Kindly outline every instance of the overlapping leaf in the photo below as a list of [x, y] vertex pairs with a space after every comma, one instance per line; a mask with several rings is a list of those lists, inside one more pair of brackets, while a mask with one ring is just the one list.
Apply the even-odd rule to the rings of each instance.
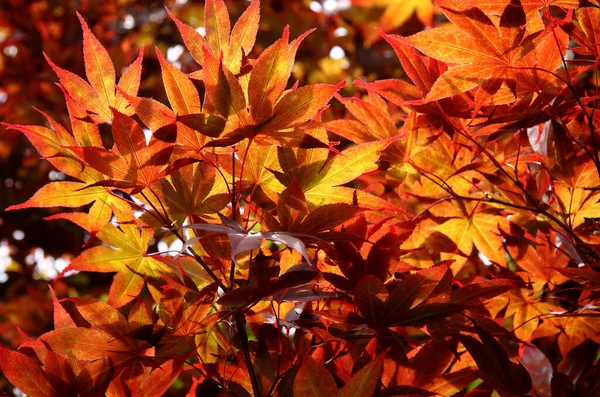
[[168, 266], [154, 257], [148, 255], [147, 250], [154, 233], [143, 224], [139, 224], [129, 215], [117, 211], [116, 215], [119, 222], [119, 228], [109, 223], [105, 225], [97, 234], [98, 238], [109, 245], [97, 246], [86, 250], [73, 261], [63, 273], [70, 270], [117, 273], [110, 290], [108, 300], [110, 304], [116, 307], [120, 307], [134, 299], [141, 291], [147, 277], [157, 279], [163, 274], [172, 272]]

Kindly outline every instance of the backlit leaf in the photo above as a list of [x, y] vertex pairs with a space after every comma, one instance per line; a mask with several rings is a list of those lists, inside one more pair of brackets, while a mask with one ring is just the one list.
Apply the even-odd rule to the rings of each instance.
[[22, 353], [0, 348], [0, 368], [3, 374], [6, 378], [23, 392], [32, 397], [48, 397], [59, 396], [50, 383], [44, 373], [40, 365], [32, 359]]
[[156, 48], [157, 56], [161, 66], [163, 80], [168, 99], [174, 111], [180, 115], [193, 114], [200, 113], [200, 99], [197, 90], [189, 78], [182, 72], [166, 60], [158, 48]]
[[385, 352], [378, 356], [355, 374], [352, 377], [340, 391], [340, 397], [357, 397], [371, 395], [373, 394], [383, 367], [383, 361], [385, 354]]
[[249, 55], [254, 45], [258, 31], [260, 15], [260, 0], [254, 0], [245, 10], [235, 24], [231, 32], [228, 50], [225, 55], [224, 62], [228, 69], [234, 74], [238, 74], [241, 64], [243, 54]]
[[112, 62], [106, 50], [91, 31], [82, 16], [78, 13], [77, 15], [82, 26], [84, 37], [83, 46], [86, 74], [90, 84], [105, 104], [113, 106], [115, 98], [116, 73]]
[[309, 356], [307, 356], [298, 371], [294, 379], [293, 390], [294, 395], [312, 397], [326, 397], [338, 394], [337, 386], [332, 376], [325, 366], [324, 366]]
[[204, 8], [204, 24], [206, 31], [206, 38], [215, 56], [220, 57], [222, 53], [226, 53], [229, 46], [229, 39], [231, 27], [227, 9], [223, 0], [206, 0]]

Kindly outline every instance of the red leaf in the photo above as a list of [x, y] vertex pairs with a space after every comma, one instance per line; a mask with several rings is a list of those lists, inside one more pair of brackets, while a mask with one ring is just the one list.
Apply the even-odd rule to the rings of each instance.
[[430, 296], [447, 272], [450, 271], [448, 263], [438, 266], [423, 270], [411, 275], [400, 281], [390, 296], [387, 306], [387, 320], [384, 320], [385, 323], [403, 321], [404, 314], [410, 309], [418, 305]]
[[293, 388], [293, 394], [298, 396], [317, 397], [327, 397], [337, 395], [338, 391], [334, 378], [324, 365], [318, 362], [309, 356], [307, 356], [298, 371], [294, 379]]
[[494, 297], [510, 290], [517, 286], [517, 282], [513, 280], [503, 279], [497, 279], [495, 280], [488, 280], [477, 283], [470, 284], [457, 290], [452, 293], [452, 302], [466, 305], [477, 304], [484, 300], [490, 299]]
[[466, 335], [458, 335], [457, 338], [466, 348], [476, 362], [481, 375], [485, 381], [497, 388], [516, 395], [523, 395], [529, 392], [532, 386], [532, 381], [530, 375], [522, 364], [516, 364], [510, 361], [506, 352], [500, 343], [493, 338], [489, 333], [476, 326], [477, 333], [481, 342], [474, 338]]
[[356, 285], [354, 292], [356, 305], [357, 305], [362, 315], [375, 327], [377, 327], [381, 321], [381, 319], [385, 317], [385, 305], [388, 299], [389, 295], [387, 288], [379, 279], [373, 276], [367, 276], [359, 281]]
[[352, 377], [340, 391], [339, 397], [357, 397], [372, 396], [375, 390], [375, 388], [379, 380], [383, 366], [385, 352], [378, 356], [359, 371], [352, 376]]
[[65, 328], [58, 330], [50, 331], [42, 336], [41, 340], [48, 345], [50, 349], [63, 356], [69, 358], [74, 358], [85, 361], [93, 361], [102, 359], [115, 354], [129, 353], [133, 352], [133, 347], [124, 341], [126, 338], [119, 339], [99, 331], [85, 328]]
[[76, 328], [76, 325], [69, 313], [66, 311], [57, 298], [53, 288], [49, 285], [50, 290], [53, 302], [53, 307], [54, 329], [72, 328]]
[[375, 242], [375, 243], [369, 252], [367, 259], [367, 269], [368, 273], [373, 275], [383, 281], [386, 281], [396, 270], [397, 272], [400, 265], [400, 258], [402, 251], [400, 248], [401, 244], [410, 236], [410, 233], [406, 233], [399, 235], [395, 233], [388, 233]]
[[0, 347], [0, 367], [4, 376], [13, 384], [29, 396], [34, 397], [44, 397], [59, 396], [46, 377], [43, 370], [37, 362], [25, 355], [19, 352], [4, 349]]

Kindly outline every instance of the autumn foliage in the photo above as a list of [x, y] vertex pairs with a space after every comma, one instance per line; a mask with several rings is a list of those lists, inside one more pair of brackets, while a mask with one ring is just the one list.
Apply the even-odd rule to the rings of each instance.
[[[207, 0], [204, 5], [204, 36], [166, 9], [198, 69], [187, 74], [155, 50], [168, 103], [138, 95], [146, 49], [123, 71], [116, 71], [110, 55], [81, 16], [85, 78], [46, 56], [67, 102], [68, 126], [40, 110], [45, 125], [5, 124], [3, 130], [19, 130], [43, 157], [68, 179], [46, 183], [30, 199], [5, 210], [60, 207], [48, 220], [68, 220], [89, 234], [85, 246], [54, 282], [68, 279], [74, 271], [112, 274], [106, 300], [50, 291], [54, 325], [41, 335], [27, 335], [18, 350], [1, 348], [0, 367], [6, 380], [29, 396], [159, 396], [177, 390], [180, 395], [263, 396], [600, 396], [600, 113], [599, 109], [600, 7], [597, 1], [559, 0], [443, 0], [429, 1], [384, 2], [381, 21], [366, 23], [368, 45], [380, 41], [396, 54], [405, 75], [397, 78], [299, 84], [291, 79], [297, 53], [312, 30], [294, 37], [287, 26], [270, 46], [254, 53], [262, 4], [253, 0], [234, 23], [223, 0]], [[424, 26], [436, 26], [408, 35], [391, 34], [414, 11]], [[157, 251], [157, 240], [178, 248]], [[354, 1], [356, 7], [374, 7], [374, 1]]]

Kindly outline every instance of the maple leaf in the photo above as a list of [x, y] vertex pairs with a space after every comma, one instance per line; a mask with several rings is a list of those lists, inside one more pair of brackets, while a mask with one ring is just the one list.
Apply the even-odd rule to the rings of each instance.
[[[344, 98], [337, 96], [338, 100], [343, 103], [345, 107], [360, 123], [350, 120], [336, 120], [326, 123], [325, 127], [339, 135], [358, 143], [362, 143], [389, 138], [398, 135], [398, 130], [386, 109], [373, 101], [368, 101], [355, 98]], [[357, 81], [354, 83], [365, 86]]]
[[169, 163], [176, 136], [176, 128], [174, 124], [168, 125], [154, 132], [148, 144], [141, 126], [132, 118], [112, 109], [114, 116], [112, 124], [112, 132], [115, 144], [111, 150], [107, 150], [101, 147], [77, 146], [69, 148], [75, 152], [91, 167], [97, 170], [107, 177], [107, 180], [95, 183], [100, 185], [124, 188], [133, 188], [138, 191], [149, 186], [157, 180], [167, 175], [175, 169], [190, 162], [188, 159], [178, 162]]
[[385, 352], [383, 352], [353, 375], [339, 392], [340, 397], [356, 397], [373, 394], [377, 383], [377, 381], [383, 368]]
[[53, 387], [39, 364], [29, 357], [22, 353], [14, 351], [3, 349], [0, 349], [0, 368], [7, 379], [25, 393], [30, 396], [35, 397], [51, 397], [59, 395]]
[[[100, 389], [103, 394], [108, 385], [109, 390], [124, 389], [122, 382], [129, 387], [147, 383], [148, 379], [155, 369], [163, 370], [153, 376], [154, 384], [146, 386], [145, 395], [161, 395], [172, 382], [181, 369], [181, 359], [163, 359], [155, 357], [151, 342], [156, 335], [142, 335], [146, 327], [152, 327], [154, 320], [147, 307], [139, 299], [131, 308], [127, 319], [118, 310], [103, 302], [90, 298], [71, 298], [67, 300], [73, 303], [83, 318], [92, 325], [93, 329], [77, 327], [51, 290], [54, 302], [55, 330], [44, 334], [38, 341], [31, 345], [43, 362], [46, 373], [60, 388], [61, 394], [76, 393], [90, 394]], [[78, 376], [66, 385], [57, 381], [61, 376], [62, 370]]]
[[552, 325], [560, 332], [558, 335], [558, 343], [560, 351], [563, 357], [567, 357], [568, 353], [587, 340], [592, 340], [599, 344], [600, 337], [597, 331], [600, 324], [600, 319], [596, 310], [588, 310], [584, 309], [574, 314], [567, 314], [553, 318]]
[[393, 291], [389, 292], [381, 280], [369, 275], [357, 282], [354, 291], [356, 304], [363, 316], [371, 326], [377, 329], [396, 326], [421, 326], [427, 322], [434, 321], [447, 317], [463, 309], [462, 304], [451, 302], [447, 298], [439, 299], [440, 296], [448, 297], [452, 276], [448, 262], [439, 266], [419, 271], [406, 277], [395, 285]]
[[120, 307], [134, 299], [141, 291], [147, 278], [159, 279], [162, 274], [173, 273], [167, 265], [154, 257], [146, 253], [154, 232], [140, 222], [132, 219], [132, 215], [114, 209], [117, 220], [119, 224], [119, 228], [111, 224], [107, 224], [98, 232], [97, 237], [111, 246], [96, 246], [85, 251], [73, 260], [65, 270], [61, 272], [61, 276], [71, 270], [102, 272], [117, 272], [108, 296], [108, 303], [115, 307]]
[[288, 232], [297, 233], [300, 235], [313, 235], [318, 238], [321, 232], [331, 230], [353, 218], [364, 211], [364, 209], [355, 205], [342, 203], [328, 204], [313, 208], [309, 212], [309, 207], [301, 187], [297, 179], [294, 179], [290, 185], [284, 190], [281, 193], [277, 199], [277, 220], [258, 208], [252, 208], [264, 222], [263, 226], [270, 230], [280, 230]]
[[[384, 376], [393, 376], [389, 386], [397, 384], [396, 388], [411, 387], [417, 389], [417, 385], [422, 390], [421, 395], [429, 395], [424, 389], [430, 390], [435, 387], [433, 384], [438, 383], [438, 387], [445, 383], [439, 381], [439, 377], [450, 367], [453, 357], [452, 353], [449, 348], [436, 339], [432, 339], [420, 347], [415, 355], [411, 357], [409, 362], [403, 362], [402, 358], [398, 357], [394, 357], [390, 354], [386, 364], [393, 366], [398, 365], [398, 370], [393, 374], [388, 375], [384, 373]], [[430, 360], [431, 354], [435, 354], [438, 360]], [[461, 379], [457, 377], [457, 382]]]
[[186, 300], [180, 291], [174, 288], [168, 290], [163, 296], [158, 311], [159, 318], [165, 323], [166, 327], [165, 338], [174, 338], [183, 337], [185, 338], [202, 333], [208, 332], [203, 324], [203, 321], [207, 315], [214, 301], [214, 294], [210, 293], [210, 290], [206, 290], [207, 294], [200, 294], [191, 299]]
[[118, 87], [129, 95], [136, 95], [140, 83], [143, 46], [137, 59], [122, 75], [117, 86], [115, 69], [107, 51], [91, 31], [84, 19], [77, 13], [84, 33], [83, 48], [86, 73], [89, 83], [78, 76], [57, 66], [44, 54], [48, 62], [59, 78], [64, 89], [72, 99], [89, 112], [92, 119], [97, 123], [101, 123], [111, 120], [113, 116], [110, 110], [111, 106], [119, 111], [131, 114], [131, 109], [128, 108], [128, 103], [123, 101], [123, 97], [115, 91]]
[[500, 236], [499, 226], [505, 225], [507, 221], [504, 217], [497, 215], [496, 211], [491, 211], [482, 204], [465, 203], [465, 207], [463, 211], [457, 209], [452, 213], [446, 212], [443, 216], [456, 216], [449, 219], [433, 229], [448, 237], [456, 246], [459, 251], [466, 255], [470, 255], [473, 248], [474, 247], [494, 263], [502, 265], [506, 265], [506, 259]]
[[572, 22], [565, 22], [560, 25], [563, 30], [569, 34], [569, 36], [580, 46], [573, 49], [581, 54], [590, 55], [597, 57], [600, 53], [600, 44], [597, 39], [599, 32], [598, 33], [599, 28], [595, 22], [600, 18], [600, 12], [598, 8], [592, 7], [582, 7], [575, 10], [575, 15], [578, 22], [578, 25]]
[[[147, 198], [154, 208], [160, 208], [164, 210], [173, 224], [182, 225], [185, 219], [196, 219], [200, 218], [208, 220], [216, 218], [215, 214], [223, 209], [231, 201], [231, 196], [227, 191], [227, 187], [221, 178], [216, 179], [216, 171], [213, 165], [201, 162], [178, 169], [165, 178], [160, 178], [158, 189], [155, 189], [156, 196], [148, 195], [143, 199], [145, 203]], [[156, 218], [147, 214], [143, 219], [156, 224]], [[154, 215], [163, 215], [162, 213]]]
[[490, 383], [494, 388], [506, 391], [515, 395], [521, 395], [526, 393], [532, 388], [532, 381], [530, 375], [522, 364], [516, 364], [510, 361], [508, 356], [502, 345], [483, 329], [476, 327], [477, 334], [480, 338], [481, 342], [472, 337], [464, 335], [459, 335], [458, 340], [462, 343], [478, 365], [480, 374], [485, 381]]
[[156, 48], [156, 52], [161, 68], [164, 85], [168, 99], [175, 113], [179, 115], [197, 114], [200, 113], [200, 98], [198, 92], [190, 79], [181, 71], [166, 60], [158, 48]]
[[[206, 87], [204, 110], [209, 113], [215, 113], [227, 120], [228, 126], [219, 140], [211, 142], [211, 146], [230, 146], [246, 138], [254, 139], [257, 143], [265, 145], [284, 142], [289, 132], [314, 119], [318, 113], [345, 83], [335, 85], [315, 84], [285, 91], [294, 63], [295, 55], [300, 44], [311, 30], [289, 43], [289, 27], [285, 27], [282, 38], [263, 51], [252, 65], [252, 70], [243, 85], [237, 74], [240, 70], [240, 63], [253, 47], [258, 25], [259, 1], [253, 2], [242, 15], [232, 30], [227, 10], [222, 0], [212, 0], [207, 3], [205, 9], [206, 40], [191, 28], [170, 14], [174, 20], [194, 58], [203, 66], [202, 77]], [[175, 112], [182, 115], [199, 113], [199, 102], [196, 91], [186, 75], [172, 67], [159, 55], [167, 94]], [[186, 103], [185, 97], [190, 97], [191, 103]]]
[[74, 137], [60, 124], [43, 112], [39, 112], [46, 118], [52, 129], [42, 126], [4, 124], [7, 128], [17, 130], [23, 133], [40, 154], [50, 162], [55, 167], [66, 174], [76, 178], [82, 173], [82, 168], [81, 161], [67, 147], [77, 145]]
[[300, 367], [294, 379], [294, 395], [299, 395], [315, 397], [324, 397], [334, 395], [338, 393], [337, 386], [333, 377], [323, 364], [316, 361], [309, 356], [307, 356]]
[[443, 234], [447, 237], [454, 243], [456, 248], [465, 255], [470, 255], [474, 247], [491, 261], [497, 264], [505, 266], [506, 262], [506, 258], [502, 244], [499, 228], [507, 223], [507, 219], [497, 214], [497, 211], [491, 209], [480, 203], [475, 204], [467, 202], [461, 209], [448, 206], [432, 207], [435, 209], [434, 214], [450, 218], [440, 225], [432, 229]]
[[180, 21], [166, 8], [167, 12], [176, 24], [186, 46], [194, 59], [199, 65], [204, 66], [205, 56], [203, 46], [207, 47], [212, 55], [218, 58], [223, 54], [224, 66], [236, 76], [240, 71], [243, 57], [251, 52], [255, 42], [259, 24], [260, 14], [260, 0], [253, 1], [245, 10], [231, 30], [231, 24], [227, 9], [222, 0], [208, 0], [205, 5], [204, 25], [206, 32], [206, 39], [193, 28]]
[[584, 224], [587, 219], [595, 219], [600, 218], [600, 203], [600, 194], [597, 192], [593, 192], [580, 188], [572, 188], [564, 186], [564, 184], [556, 183], [554, 187], [557, 200], [555, 204], [556, 211], [568, 226], [574, 229]]
[[[89, 187], [89, 183], [71, 182], [54, 182], [44, 186], [39, 190], [29, 199], [26, 202], [8, 207], [6, 211], [30, 208], [63, 207], [71, 208], [80, 207], [93, 202], [87, 213], [78, 212], [54, 214], [46, 218], [46, 220], [67, 219], [80, 226], [89, 232], [92, 239], [101, 228], [109, 222], [113, 213], [113, 207], [121, 211], [125, 211], [130, 208], [121, 198], [115, 195], [104, 187], [100, 186], [95, 186]], [[91, 180], [95, 184], [98, 180]]]
[[328, 150], [319, 148], [294, 150], [281, 148], [278, 153], [279, 162], [282, 172], [273, 172], [278, 180], [285, 186], [289, 186], [295, 177], [298, 181], [309, 205], [314, 206], [337, 203], [355, 204], [352, 191], [356, 191], [358, 205], [365, 208], [394, 210], [392, 206], [370, 194], [340, 186], [357, 178], [362, 174], [376, 170], [378, 166], [376, 163], [381, 151], [399, 137], [394, 137], [383, 140], [370, 142], [353, 146], [345, 150], [327, 162]]
[[511, 223], [513, 229], [511, 234], [503, 234], [506, 241], [505, 245], [509, 253], [518, 266], [524, 271], [521, 275], [525, 282], [534, 282], [534, 291], [539, 291], [547, 284], [552, 288], [557, 285], [567, 281], [568, 279], [559, 273], [560, 269], [566, 268], [570, 259], [561, 248], [555, 242], [557, 238], [557, 234], [551, 231], [538, 232], [534, 239], [523, 236]]
[[[277, 192], [285, 189], [270, 170], [279, 170], [277, 146], [269, 145], [257, 145], [248, 140], [241, 141], [236, 146], [238, 153], [244, 153], [243, 157], [244, 162], [242, 167], [242, 158], [235, 158], [237, 173], [236, 177], [242, 185], [258, 187], [270, 198], [275, 202], [277, 199]], [[233, 172], [230, 160], [221, 164], [225, 170], [231, 175]]]
[[[506, 6], [497, 25], [483, 12], [475, 6], [469, 8], [463, 4], [459, 5], [439, 0], [438, 3], [445, 15], [454, 25], [447, 27], [440, 27], [418, 33], [405, 39], [405, 42], [436, 59], [456, 65], [450, 68], [438, 78], [427, 94], [424, 102], [434, 101], [471, 90], [483, 84], [488, 84], [487, 91], [493, 95], [500, 87], [502, 82], [515, 79], [518, 67], [523, 66], [521, 61], [535, 46], [535, 40], [531, 40], [525, 35], [526, 15], [518, 0], [514, 1]], [[519, 45], [526, 40], [529, 45], [524, 47]]]
[[87, 117], [87, 113], [65, 93], [68, 108], [72, 123], [73, 136], [63, 126], [42, 112], [54, 130], [41, 126], [28, 126], [10, 125], [9, 127], [22, 131], [41, 154], [48, 159], [59, 170], [77, 179], [82, 182], [61, 181], [53, 182], [44, 186], [39, 190], [26, 202], [8, 207], [6, 211], [38, 207], [61, 207], [74, 208], [93, 203], [88, 213], [55, 214], [48, 219], [68, 219], [88, 230], [93, 236], [110, 220], [113, 206], [124, 210], [129, 207], [118, 197], [105, 188], [93, 185], [106, 183], [103, 175], [99, 172], [82, 164], [75, 154], [80, 150], [77, 144], [87, 147], [91, 150], [101, 150], [102, 144], [97, 126], [82, 119]]
[[204, 107], [205, 112], [220, 114], [225, 119], [231, 117], [234, 121], [236, 127], [244, 127], [246, 123], [250, 123], [244, 91], [240, 83], [232, 72], [224, 66], [223, 61], [213, 56], [206, 46], [202, 48], [204, 55], [203, 79], [206, 89], [206, 93]]
[[512, 316], [512, 323], [515, 335], [520, 339], [526, 341], [531, 340], [536, 329], [547, 322], [552, 329], [557, 330], [554, 324], [554, 319], [547, 317], [552, 313], [559, 313], [564, 310], [559, 307], [550, 303], [538, 300], [525, 289], [511, 291], [507, 293], [493, 298], [486, 306], [493, 316], [501, 309], [506, 309], [505, 318]]

